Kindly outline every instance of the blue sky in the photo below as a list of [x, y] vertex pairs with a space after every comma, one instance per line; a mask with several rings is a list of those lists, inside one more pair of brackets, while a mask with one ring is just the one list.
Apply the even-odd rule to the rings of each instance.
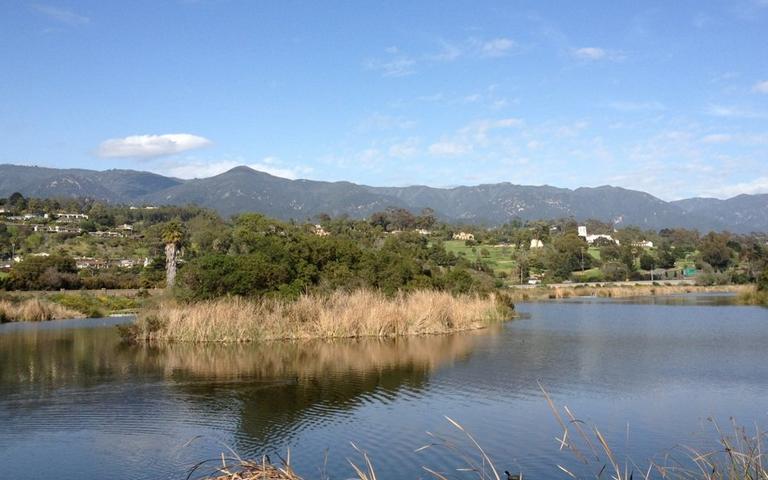
[[31, 2], [2, 0], [0, 4], [0, 163], [64, 167], [141, 169], [186, 178], [209, 176], [243, 163], [284, 177], [351, 181], [374, 185], [415, 185], [447, 186], [502, 182], [568, 187], [614, 185], [647, 191], [664, 199], [768, 192], [768, 0], [603, 2], [482, 2], [478, 1], [324, 2], [193, 0]]

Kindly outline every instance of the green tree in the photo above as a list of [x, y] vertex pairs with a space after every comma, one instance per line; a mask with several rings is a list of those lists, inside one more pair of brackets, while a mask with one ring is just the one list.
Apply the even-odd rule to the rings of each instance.
[[715, 269], [721, 271], [728, 267], [731, 262], [732, 255], [732, 251], [728, 246], [728, 235], [711, 232], [702, 239], [699, 247], [701, 259], [710, 265]]
[[643, 252], [640, 257], [640, 268], [644, 270], [654, 270], [656, 267], [658, 262], [656, 258], [652, 255], [647, 252]]

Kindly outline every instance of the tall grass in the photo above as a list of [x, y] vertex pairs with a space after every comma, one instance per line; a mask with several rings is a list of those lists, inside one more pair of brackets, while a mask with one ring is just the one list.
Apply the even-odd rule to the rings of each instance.
[[19, 301], [0, 300], [0, 323], [16, 321], [25, 321], [32, 322], [72, 318], [81, 318], [85, 316], [79, 312], [60, 305], [37, 299], [28, 299]]
[[[569, 450], [580, 465], [579, 470], [592, 470], [590, 477], [623, 480], [660, 478], [674, 480], [768, 480], [768, 458], [764, 448], [768, 435], [756, 426], [754, 434], [748, 433], [745, 427], [738, 426], [732, 419], [732, 432], [723, 431], [711, 418], [718, 440], [718, 446], [708, 450], [697, 449], [682, 444], [662, 456], [662, 460], [637, 463], [628, 457], [622, 461], [596, 425], [589, 425], [576, 417], [566, 405], [560, 412], [545, 389], [539, 385], [562, 431], [560, 437], [556, 438], [560, 450]], [[558, 463], [557, 468], [572, 478], [581, 478], [572, 469]]]
[[[557, 408], [548, 393], [541, 387], [543, 394], [563, 432], [555, 440], [560, 451], [569, 452], [580, 465], [576, 469], [562, 464], [551, 465], [562, 473], [562, 478], [588, 478], [625, 480], [658, 478], [672, 480], [768, 480], [768, 458], [764, 446], [768, 435], [757, 428], [753, 434], [732, 422], [732, 432], [725, 432], [713, 421], [718, 446], [710, 450], [700, 450], [681, 445], [673, 452], [665, 454], [661, 462], [653, 461], [637, 463], [615, 450], [598, 428], [577, 418], [568, 407]], [[523, 473], [513, 474], [505, 470], [502, 474], [480, 443], [464, 426], [449, 417], [444, 417], [458, 433], [459, 437], [427, 432], [431, 442], [417, 449], [415, 453], [430, 449], [439, 449], [449, 454], [441, 457], [454, 465], [422, 466], [423, 470], [433, 478], [440, 480], [452, 478], [474, 478], [478, 480], [523, 480]], [[248, 461], [236, 456], [205, 461], [193, 467], [189, 477], [215, 462], [212, 473], [202, 478], [209, 480], [302, 480], [290, 467], [290, 450], [286, 459], [281, 459], [283, 467], [272, 465], [266, 455], [259, 461]], [[357, 480], [376, 480], [375, 463], [368, 454], [352, 444], [362, 459], [358, 464], [348, 459]], [[320, 479], [326, 479], [328, 475], [321, 475]]]
[[752, 287], [752, 288], [745, 290], [739, 294], [738, 299], [739, 303], [747, 305], [759, 305], [768, 306], [768, 290], [760, 290], [756, 287]]
[[483, 297], [472, 295], [453, 296], [449, 293], [433, 291], [417, 291], [389, 297], [377, 291], [359, 290], [352, 292], [336, 292], [329, 295], [309, 294], [292, 301], [270, 299], [250, 300], [234, 297], [189, 304], [178, 303], [167, 300], [141, 313], [134, 325], [124, 331], [124, 337], [135, 340], [170, 342], [244, 342], [295, 339], [376, 337], [392, 337], [406, 335], [440, 334], [482, 328], [492, 323], [508, 319], [512, 313], [512, 304], [498, 295]]

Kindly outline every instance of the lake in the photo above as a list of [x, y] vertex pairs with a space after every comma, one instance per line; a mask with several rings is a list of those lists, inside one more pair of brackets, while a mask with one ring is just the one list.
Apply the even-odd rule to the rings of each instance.
[[567, 405], [579, 419], [598, 426], [623, 462], [626, 454], [641, 466], [685, 444], [708, 449], [717, 438], [710, 416], [728, 430], [730, 417], [748, 426], [768, 426], [768, 309], [732, 305], [729, 296], [692, 295], [631, 300], [580, 299], [518, 305], [522, 317], [492, 330], [457, 335], [414, 338], [229, 346], [173, 345], [161, 348], [120, 345], [115, 326], [122, 318], [0, 325], [0, 478], [155, 479], [184, 479], [193, 464], [231, 450], [246, 458], [268, 454], [275, 463], [290, 449], [292, 463], [300, 474], [319, 479], [323, 470], [333, 479], [354, 476], [346, 458], [361, 463], [350, 442], [369, 453], [380, 478], [432, 478], [421, 466], [447, 472], [459, 463], [457, 455], [437, 446], [417, 453], [413, 451], [433, 440], [425, 432], [452, 437], [478, 458], [444, 416], [457, 420], [478, 439], [500, 470], [522, 471], [527, 478], [567, 478], [557, 463], [584, 475], [597, 472], [600, 465], [580, 465], [574, 454], [558, 450], [559, 427], [538, 385], [542, 383], [558, 406]]

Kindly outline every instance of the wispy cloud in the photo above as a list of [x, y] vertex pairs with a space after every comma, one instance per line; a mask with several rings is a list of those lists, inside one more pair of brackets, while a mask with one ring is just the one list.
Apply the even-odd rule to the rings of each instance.
[[764, 80], [766, 81], [761, 81], [757, 83], [752, 87], [752, 91], [756, 93], [767, 94], [768, 94], [768, 80]]
[[728, 118], [764, 118], [768, 117], [765, 113], [758, 112], [751, 110], [733, 106], [711, 104], [704, 112], [712, 116]]
[[79, 14], [67, 9], [43, 4], [33, 4], [32, 7], [35, 11], [44, 15], [53, 20], [71, 26], [77, 26], [89, 24], [91, 20], [89, 17]]
[[733, 140], [733, 135], [727, 134], [710, 134], [705, 136], [700, 140], [704, 143], [713, 144], [727, 143]]
[[416, 72], [416, 60], [408, 56], [399, 53], [390, 54], [389, 58], [382, 59], [370, 59], [365, 61], [364, 65], [366, 69], [380, 72], [383, 76], [390, 77], [402, 77], [410, 75]]
[[437, 156], [457, 156], [469, 153], [472, 149], [471, 144], [464, 142], [458, 142], [445, 139], [438, 142], [431, 144], [428, 149], [430, 155]]
[[153, 135], [137, 135], [107, 140], [101, 143], [96, 152], [99, 157], [106, 158], [118, 157], [127, 158], [150, 158], [171, 155], [190, 150], [206, 147], [213, 143], [207, 138], [186, 133], [177, 133], [175, 134]]
[[481, 55], [489, 57], [497, 57], [504, 56], [511, 52], [515, 48], [517, 47], [517, 43], [508, 38], [497, 38], [483, 43], [480, 48]]
[[666, 106], [660, 102], [656, 101], [614, 101], [607, 104], [608, 107], [615, 110], [629, 112], [652, 111], [662, 111], [666, 109]]
[[430, 145], [427, 152], [434, 156], [456, 156], [466, 154], [471, 152], [477, 148], [481, 148], [487, 147], [490, 141], [490, 134], [493, 130], [522, 127], [524, 123], [521, 119], [515, 118], [504, 118], [500, 119], [483, 119], [474, 121], [463, 127], [454, 134], [450, 136], [444, 136], [437, 142]]
[[742, 194], [755, 194], [768, 193], [768, 176], [762, 176], [749, 181], [737, 183], [720, 187], [712, 188], [706, 190], [704, 195], [720, 198], [730, 198]]
[[587, 61], [614, 61], [624, 59], [624, 54], [618, 51], [608, 50], [598, 47], [582, 47], [580, 48], [575, 48], [571, 50], [571, 55], [578, 60]]
[[507, 56], [520, 50], [520, 45], [512, 39], [505, 37], [501, 37], [485, 40], [472, 37], [459, 42], [451, 42], [444, 40], [439, 41], [439, 48], [436, 52], [417, 54], [407, 54], [395, 46], [389, 47], [384, 50], [385, 55], [380, 58], [370, 58], [364, 61], [363, 65], [366, 69], [380, 72], [383, 76], [392, 77], [401, 77], [415, 74], [420, 66], [432, 65], [453, 62], [463, 58], [497, 58]]
[[389, 147], [388, 152], [389, 156], [402, 159], [406, 158], [410, 158], [416, 156], [419, 152], [419, 140], [415, 138], [411, 138], [406, 141], [394, 144]]

